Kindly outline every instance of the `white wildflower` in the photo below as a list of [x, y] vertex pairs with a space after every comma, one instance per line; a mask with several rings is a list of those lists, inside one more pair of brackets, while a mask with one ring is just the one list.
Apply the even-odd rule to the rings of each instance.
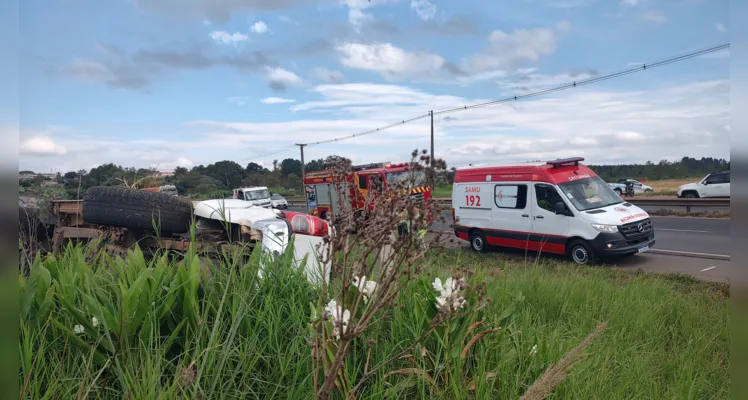
[[99, 323], [97, 318], [95, 316], [93, 317], [92, 318], [92, 324], [94, 328], [97, 328], [98, 327], [98, 323]]
[[361, 277], [354, 277], [352, 281], [353, 286], [363, 295], [364, 304], [368, 304], [369, 299], [372, 298], [378, 284], [374, 281], [367, 281], [365, 275]]
[[84, 333], [85, 332], [85, 328], [82, 325], [76, 324], [73, 329], [74, 333], [80, 335]]
[[536, 343], [531, 349], [530, 351], [530, 355], [533, 356], [537, 354], [538, 347]]
[[443, 284], [441, 279], [437, 277], [432, 284], [433, 289], [441, 294], [436, 298], [437, 306], [441, 309], [446, 307], [454, 311], [464, 308], [467, 304], [467, 302], [463, 297], [459, 295], [460, 284], [464, 283], [463, 279], [456, 280], [450, 276]]
[[336, 300], [332, 299], [325, 308], [326, 316], [332, 321], [333, 325], [333, 333], [336, 338], [339, 339], [342, 332], [346, 331], [350, 318], [350, 311], [337, 304]]

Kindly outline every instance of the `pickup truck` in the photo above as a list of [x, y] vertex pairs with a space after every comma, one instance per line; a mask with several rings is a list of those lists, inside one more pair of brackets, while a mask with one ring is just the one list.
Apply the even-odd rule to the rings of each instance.
[[622, 179], [615, 183], [607, 183], [614, 191], [620, 195], [622, 195], [625, 191], [626, 186], [626, 182], [629, 181], [634, 184], [634, 192], [637, 193], [648, 192], [652, 192], [653, 188], [647, 185], [645, 185], [640, 182], [636, 180], [630, 179]]
[[271, 208], [271, 196], [267, 187], [261, 186], [263, 187], [248, 187], [238, 188], [233, 190], [233, 199], [240, 200], [247, 202], [251, 205], [266, 208]]

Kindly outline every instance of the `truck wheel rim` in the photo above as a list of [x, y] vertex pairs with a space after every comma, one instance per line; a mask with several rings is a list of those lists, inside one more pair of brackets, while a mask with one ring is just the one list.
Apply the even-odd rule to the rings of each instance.
[[483, 241], [481, 237], [479, 236], [475, 236], [473, 239], [473, 247], [477, 250], [482, 250], [483, 248]]
[[585, 264], [588, 260], [589, 256], [587, 251], [584, 247], [580, 246], [577, 246], [573, 248], [572, 253], [572, 257], [575, 262], [579, 264]]

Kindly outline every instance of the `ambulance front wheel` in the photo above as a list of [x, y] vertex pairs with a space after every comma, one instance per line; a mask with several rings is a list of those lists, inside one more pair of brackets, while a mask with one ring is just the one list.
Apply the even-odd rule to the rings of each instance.
[[472, 249], [477, 252], [486, 252], [487, 248], [487, 243], [484, 235], [479, 231], [472, 231], [470, 237], [470, 244]]
[[594, 250], [590, 244], [586, 241], [582, 240], [576, 240], [569, 244], [568, 249], [569, 256], [575, 264], [584, 265], [593, 265], [597, 263], [597, 256]]

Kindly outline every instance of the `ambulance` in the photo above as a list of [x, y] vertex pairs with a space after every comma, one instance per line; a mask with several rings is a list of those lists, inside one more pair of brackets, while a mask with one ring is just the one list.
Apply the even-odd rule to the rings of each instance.
[[655, 245], [654, 229], [648, 213], [623, 199], [589, 168], [580, 163], [585, 159], [576, 157], [549, 161], [500, 166], [475, 166], [457, 169], [454, 178], [452, 201], [452, 214], [456, 236], [469, 242], [473, 250], [483, 253], [489, 245], [565, 255], [578, 264], [595, 264], [601, 259], [638, 254], [647, 251]]

